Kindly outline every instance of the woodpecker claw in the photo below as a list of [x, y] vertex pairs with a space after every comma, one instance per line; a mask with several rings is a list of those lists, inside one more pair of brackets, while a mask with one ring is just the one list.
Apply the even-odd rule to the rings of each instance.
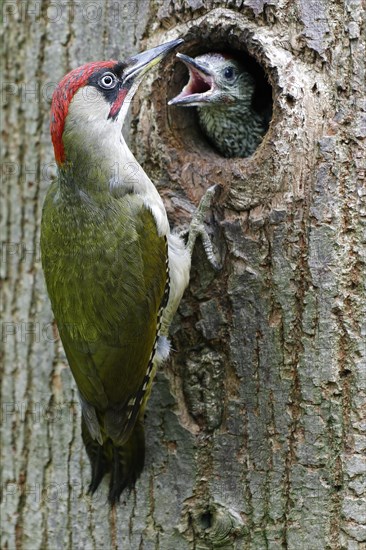
[[213, 245], [210, 237], [204, 225], [204, 220], [208, 211], [210, 208], [214, 197], [219, 186], [220, 185], [213, 185], [207, 189], [198, 206], [194, 214], [188, 230], [184, 231], [179, 235], [184, 236], [188, 234], [187, 248], [191, 256], [192, 256], [195, 243], [198, 236], [200, 236], [208, 260], [213, 268], [217, 271], [222, 267], [215, 254], [213, 249]]

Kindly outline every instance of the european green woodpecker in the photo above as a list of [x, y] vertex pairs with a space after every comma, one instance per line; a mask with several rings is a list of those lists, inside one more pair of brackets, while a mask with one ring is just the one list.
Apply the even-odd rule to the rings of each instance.
[[169, 355], [168, 327], [189, 280], [191, 257], [195, 236], [190, 235], [188, 245], [177, 235], [171, 233], [163, 202], [154, 185], [138, 163], [126, 144], [121, 131], [130, 102], [145, 72], [184, 41], [178, 39], [139, 54], [125, 61], [110, 61], [89, 63], [72, 71], [63, 78], [52, 95], [51, 132], [59, 176], [50, 186], [44, 203], [41, 234], [42, 262], [48, 293], [68, 361], [78, 388], [82, 411], [82, 437], [91, 463], [92, 478], [89, 490], [94, 493], [106, 472], [110, 472], [109, 502], [114, 504], [126, 487], [131, 488], [143, 469], [145, 448], [143, 422], [144, 411], [156, 366]]
[[246, 157], [251, 155], [259, 145], [268, 126], [268, 117], [256, 111], [253, 107], [253, 96], [255, 89], [255, 81], [252, 75], [244, 69], [241, 63], [228, 54], [214, 53], [207, 53], [194, 58], [178, 53], [177, 57], [186, 65], [189, 71], [189, 81], [178, 96], [169, 101], [169, 105], [175, 105], [185, 107], [197, 107], [199, 122], [204, 133], [219, 152], [226, 157]]

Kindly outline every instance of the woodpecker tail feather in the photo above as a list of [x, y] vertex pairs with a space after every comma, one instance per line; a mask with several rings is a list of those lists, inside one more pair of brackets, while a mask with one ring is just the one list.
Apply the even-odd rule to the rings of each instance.
[[127, 442], [120, 446], [114, 446], [113, 451], [113, 463], [110, 482], [108, 500], [112, 505], [119, 501], [120, 495], [125, 488], [132, 489], [140, 475], [144, 467], [145, 451], [145, 443], [144, 428], [142, 420], [138, 419], [130, 436]]
[[110, 472], [111, 476], [110, 479], [108, 499], [111, 505], [115, 505], [119, 501], [121, 493], [127, 488], [131, 490], [134, 486], [143, 469], [145, 453], [145, 442], [143, 420], [138, 418], [129, 439], [121, 445], [117, 445], [109, 438], [101, 445], [91, 437], [88, 429], [83, 418], [82, 421], [82, 437], [91, 465], [91, 473], [92, 477], [88, 492], [92, 494], [96, 491], [105, 474]]

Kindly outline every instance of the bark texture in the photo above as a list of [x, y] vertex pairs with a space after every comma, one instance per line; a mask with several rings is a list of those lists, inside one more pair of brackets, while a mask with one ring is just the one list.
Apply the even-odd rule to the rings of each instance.
[[[7, 2], [3, 3], [5, 50], [2, 81], [4, 157], [2, 161], [3, 199], [1, 272], [4, 279], [2, 341], [5, 353], [2, 371], [2, 468], [1, 547], [8, 550], [65, 549], [271, 549], [363, 549], [366, 543], [366, 296], [366, 192], [365, 13], [361, 0], [252, 0], [220, 2], [194, 0], [70, 3], [34, 2]], [[113, 513], [107, 508], [107, 479], [93, 499], [85, 494], [91, 474], [80, 434], [80, 412], [74, 384], [53, 322], [40, 265], [39, 230], [43, 198], [55, 170], [49, 134], [50, 97], [55, 84], [69, 70], [90, 60], [122, 57], [181, 35], [187, 40], [183, 51], [192, 54], [223, 47], [251, 56], [262, 66], [273, 89], [273, 120], [262, 144], [251, 159], [222, 159], [199, 133], [193, 111], [167, 107], [166, 101], [175, 95], [185, 78], [183, 68], [172, 59], [148, 76], [132, 106], [131, 146], [163, 196], [173, 225], [187, 223], [205, 188], [217, 182], [223, 187], [208, 223], [224, 267], [216, 274], [206, 261], [200, 244], [195, 251], [191, 283], [172, 328], [174, 352], [170, 361], [158, 374], [147, 413], [147, 464], [136, 488]]]

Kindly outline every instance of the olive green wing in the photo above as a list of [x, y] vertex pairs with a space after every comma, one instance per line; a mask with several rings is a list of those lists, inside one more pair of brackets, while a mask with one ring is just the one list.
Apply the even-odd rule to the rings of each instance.
[[49, 295], [67, 357], [81, 396], [86, 420], [92, 435], [99, 439], [97, 420], [102, 432], [117, 440], [126, 439], [126, 424], [134, 425], [136, 404], [144, 384], [156, 341], [160, 309], [167, 286], [167, 247], [165, 238], [158, 235], [154, 218], [137, 195], [129, 194], [114, 202], [102, 219], [96, 211], [94, 216], [80, 214], [75, 227], [70, 218], [67, 237], [58, 225], [67, 223], [64, 211], [61, 216], [55, 210], [42, 221], [42, 258]]

